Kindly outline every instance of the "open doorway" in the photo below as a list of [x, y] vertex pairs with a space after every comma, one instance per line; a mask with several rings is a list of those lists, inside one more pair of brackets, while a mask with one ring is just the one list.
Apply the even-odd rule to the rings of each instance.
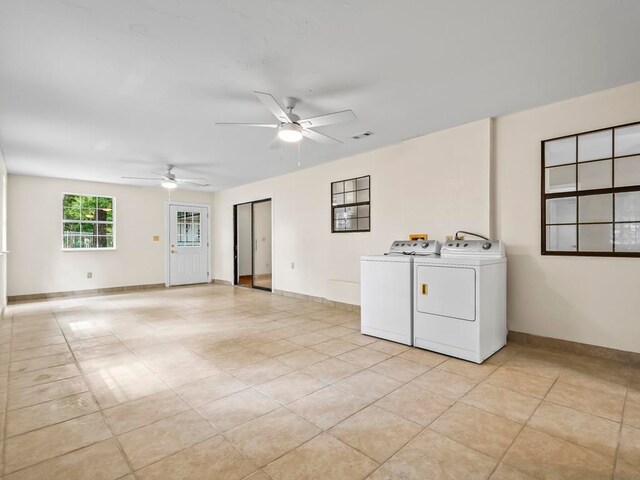
[[234, 280], [235, 285], [272, 291], [272, 203], [270, 198], [234, 206], [234, 267], [235, 271]]

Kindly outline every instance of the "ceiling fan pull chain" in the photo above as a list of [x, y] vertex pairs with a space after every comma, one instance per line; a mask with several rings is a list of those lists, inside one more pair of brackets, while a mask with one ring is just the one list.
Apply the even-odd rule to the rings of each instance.
[[297, 145], [298, 160], [297, 165], [299, 167], [301, 166], [300, 157], [300, 152], [301, 142], [298, 142]]

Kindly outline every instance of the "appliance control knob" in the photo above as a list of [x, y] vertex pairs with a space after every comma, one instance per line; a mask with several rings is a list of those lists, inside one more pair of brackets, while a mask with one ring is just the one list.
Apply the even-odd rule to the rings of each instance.
[[427, 248], [428, 246], [428, 242], [424, 242], [422, 245], [422, 248]]
[[454, 245], [451, 243], [448, 244], [449, 248], [450, 247]]
[[461, 245], [458, 243], [456, 243], [456, 247], [459, 247]]
[[485, 242], [482, 244], [482, 248], [485, 250], [487, 250], [491, 248], [492, 244], [489, 242]]
[[413, 245], [414, 247], [417, 246], [417, 243], [414, 243]]
[[467, 247], [468, 245], [466, 242], [463, 246], [463, 247]]

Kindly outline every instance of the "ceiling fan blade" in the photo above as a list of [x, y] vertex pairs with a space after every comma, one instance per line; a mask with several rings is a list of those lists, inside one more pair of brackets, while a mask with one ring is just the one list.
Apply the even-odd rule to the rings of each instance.
[[207, 179], [203, 177], [199, 177], [197, 178], [176, 178], [175, 180], [178, 182], [186, 182], [200, 180], [207, 180]]
[[255, 91], [252, 93], [254, 93], [273, 114], [280, 122], [291, 123], [292, 121], [288, 114], [280, 106], [273, 97], [273, 96], [267, 93]]
[[275, 128], [279, 126], [276, 124], [272, 124], [250, 123], [232, 123], [216, 122], [215, 125], [218, 126], [230, 126], [251, 127], [258, 127]]
[[147, 177], [137, 177], [125, 176], [120, 177], [123, 179], [127, 179], [146, 180], [151, 180], [158, 181], [163, 180], [160, 178], [156, 178], [158, 177], [153, 178]]
[[302, 133], [305, 137], [310, 139], [321, 143], [337, 145], [338, 144], [342, 144], [343, 142], [323, 134], [314, 131], [309, 129], [302, 129]]
[[179, 182], [179, 183], [187, 185], [191, 185], [201, 187], [206, 187], [211, 185], [209, 184], [203, 184], [187, 181], [182, 181], [184, 182]]
[[356, 119], [356, 117], [352, 110], [346, 110], [344, 111], [336, 112], [324, 115], [309, 118], [301, 120], [298, 123], [304, 128], [313, 128], [321, 126], [344, 122]]

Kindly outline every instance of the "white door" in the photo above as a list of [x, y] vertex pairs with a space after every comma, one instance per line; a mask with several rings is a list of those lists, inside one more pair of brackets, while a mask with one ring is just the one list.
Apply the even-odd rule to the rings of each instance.
[[170, 218], [169, 223], [170, 228], [169, 237], [170, 250], [169, 273], [169, 285], [179, 285], [199, 283], [204, 283], [208, 281], [208, 254], [209, 250], [208, 229], [208, 211], [207, 207], [174, 205], [170, 205], [169, 214]]

